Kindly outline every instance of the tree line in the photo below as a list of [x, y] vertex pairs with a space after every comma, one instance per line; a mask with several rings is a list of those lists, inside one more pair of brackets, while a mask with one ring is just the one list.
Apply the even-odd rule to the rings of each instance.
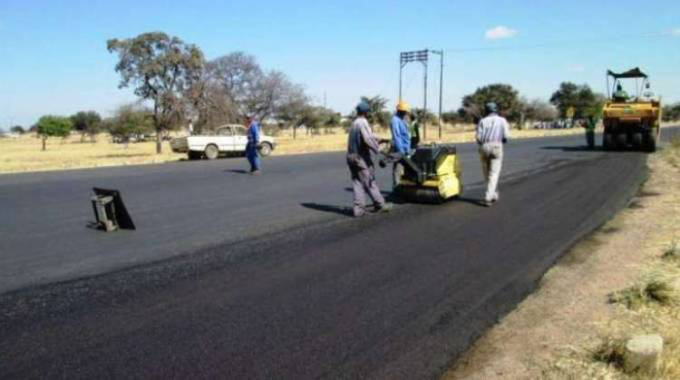
[[[314, 105], [302, 86], [293, 82], [282, 72], [275, 70], [264, 70], [253, 56], [242, 52], [233, 52], [208, 61], [198, 46], [161, 32], [142, 33], [134, 38], [108, 40], [105, 47], [119, 58], [114, 70], [120, 74], [119, 88], [131, 88], [140, 100], [136, 103], [119, 107], [112, 117], [104, 119], [94, 111], [83, 111], [69, 117], [44, 116], [32, 128], [46, 141], [48, 137], [68, 135], [72, 129], [79, 132], [84, 142], [87, 137], [93, 142], [99, 132], [108, 131], [116, 141], [125, 142], [153, 135], [156, 140], [157, 152], [161, 153], [161, 141], [170, 131], [191, 123], [197, 134], [228, 122], [239, 122], [247, 115], [279, 128], [292, 127], [294, 137], [297, 128], [303, 125], [313, 130], [323, 127], [332, 128], [343, 125], [342, 115], [332, 110]], [[561, 118], [579, 119], [600, 114], [605, 96], [595, 92], [586, 84], [579, 85], [563, 81], [547, 102], [540, 99], [528, 100], [509, 84], [496, 83], [484, 86], [465, 96], [459, 109], [441, 114], [443, 121], [451, 124], [475, 122], [481, 118], [485, 102], [495, 101], [506, 118], [521, 125], [528, 121], [551, 121]], [[363, 100], [370, 104], [372, 123], [388, 126], [392, 110], [382, 96], [363, 96]], [[679, 118], [680, 106], [665, 106], [664, 118]], [[434, 114], [415, 109], [415, 114], [431, 123], [437, 119]], [[12, 132], [21, 132], [23, 128], [16, 126]]]

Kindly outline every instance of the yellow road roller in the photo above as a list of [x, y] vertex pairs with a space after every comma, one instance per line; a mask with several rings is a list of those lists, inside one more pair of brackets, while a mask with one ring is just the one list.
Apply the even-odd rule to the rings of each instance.
[[[656, 150], [660, 132], [661, 113], [662, 107], [660, 98], [651, 93], [648, 75], [643, 72], [637, 67], [622, 73], [616, 73], [609, 70], [607, 74], [608, 90], [609, 96], [603, 107], [603, 122], [604, 126], [603, 143], [603, 150], [624, 150], [631, 149], [652, 152]], [[634, 83], [628, 87], [634, 86], [636, 91], [630, 95], [623, 89], [622, 80]], [[613, 78], [613, 86], [609, 92], [610, 77]]]
[[461, 170], [460, 163], [454, 144], [434, 144], [419, 144], [413, 155], [406, 157], [401, 157], [399, 161], [404, 167], [404, 173], [395, 191], [396, 195], [408, 202], [421, 203], [442, 203], [461, 194], [462, 190]]

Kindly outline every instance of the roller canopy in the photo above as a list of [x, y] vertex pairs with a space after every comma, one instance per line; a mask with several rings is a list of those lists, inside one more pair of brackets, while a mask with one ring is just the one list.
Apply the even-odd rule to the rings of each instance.
[[617, 73], [610, 71], [612, 70], [608, 70], [607, 74], [617, 79], [622, 78], [645, 78], [649, 77], [638, 68], [637, 67], [635, 68], [621, 73]]

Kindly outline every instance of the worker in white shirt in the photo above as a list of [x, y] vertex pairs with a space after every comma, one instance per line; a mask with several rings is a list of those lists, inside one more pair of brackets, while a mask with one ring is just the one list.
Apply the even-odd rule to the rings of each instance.
[[484, 205], [489, 207], [499, 200], [499, 195], [497, 188], [501, 170], [503, 157], [503, 145], [509, 137], [509, 126], [507, 120], [498, 114], [498, 106], [493, 102], [489, 102], [485, 106], [487, 116], [480, 121], [476, 129], [476, 140], [478, 145], [484, 178], [487, 184], [487, 188], [484, 200]]

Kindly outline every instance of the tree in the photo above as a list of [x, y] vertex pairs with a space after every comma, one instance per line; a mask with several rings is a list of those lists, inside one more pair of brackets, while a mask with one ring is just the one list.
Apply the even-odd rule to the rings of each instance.
[[464, 122], [464, 118], [459, 114], [459, 112], [454, 111], [450, 111], [448, 112], [443, 112], [442, 115], [442, 119], [443, 123], [451, 124], [454, 125], [458, 123]]
[[289, 92], [281, 106], [277, 115], [279, 121], [290, 125], [293, 129], [293, 139], [296, 139], [297, 128], [305, 124], [305, 120], [310, 112], [310, 108], [312, 108], [310, 99], [300, 87], [294, 91]]
[[581, 119], [590, 116], [600, 114], [605, 100], [604, 95], [595, 93], [592, 90], [587, 84], [577, 85], [571, 82], [564, 82], [560, 84], [559, 89], [553, 93], [549, 102], [557, 107], [562, 118], [567, 118], [569, 109], [574, 110], [573, 119]]
[[177, 37], [171, 37], [161, 32], [143, 33], [135, 38], [121, 40], [113, 39], [107, 41], [107, 48], [109, 52], [118, 54], [119, 61], [114, 69], [121, 74], [120, 88], [132, 86], [136, 95], [153, 103], [153, 122], [156, 135], [156, 150], [159, 155], [162, 151], [162, 134], [182, 119], [186, 102], [183, 96], [204, 68], [204, 60], [202, 52], [197, 46], [185, 43]]
[[208, 78], [213, 83], [217, 84], [226, 96], [232, 119], [240, 119], [246, 115], [252, 115], [262, 121], [272, 117], [278, 118], [283, 107], [290, 103], [289, 98], [298, 96], [303, 90], [301, 86], [291, 82], [284, 73], [277, 71], [264, 72], [253, 56], [240, 52], [234, 52], [211, 61], [207, 65]]
[[23, 127], [19, 125], [16, 125], [10, 128], [10, 132], [16, 134], [23, 134], [26, 132], [24, 128]]
[[38, 135], [42, 140], [42, 150], [46, 151], [46, 142], [49, 137], [66, 137], [69, 135], [72, 128], [72, 123], [69, 118], [56, 116], [47, 115], [40, 118], [37, 124], [36, 124]]
[[81, 142], [83, 141], [86, 135], [90, 137], [91, 142], [95, 143], [96, 134], [101, 130], [101, 126], [102, 118], [97, 112], [93, 111], [81, 111], [71, 116], [71, 120], [73, 124], [73, 129], [81, 134]]
[[677, 103], [671, 104], [669, 104], [664, 106], [662, 111], [662, 115], [663, 121], [675, 121], [680, 120], [680, 102]]
[[555, 106], [547, 102], [540, 99], [535, 99], [531, 101], [524, 104], [524, 112], [526, 120], [539, 121], [552, 121], [558, 118], [558, 111]]
[[510, 121], [516, 121], [520, 119], [522, 110], [520, 100], [518, 95], [518, 91], [511, 86], [506, 84], [492, 84], [477, 89], [474, 93], [464, 96], [462, 102], [463, 116], [467, 119], [471, 120], [475, 122], [483, 117], [483, 112], [485, 108], [485, 104], [489, 102], [493, 102], [497, 104], [500, 113]]
[[132, 138], [138, 139], [154, 131], [154, 123], [153, 112], [136, 104], [128, 104], [119, 107], [116, 111], [113, 118], [107, 120], [106, 125], [109, 132], [115, 141], [122, 142], [128, 144]]

